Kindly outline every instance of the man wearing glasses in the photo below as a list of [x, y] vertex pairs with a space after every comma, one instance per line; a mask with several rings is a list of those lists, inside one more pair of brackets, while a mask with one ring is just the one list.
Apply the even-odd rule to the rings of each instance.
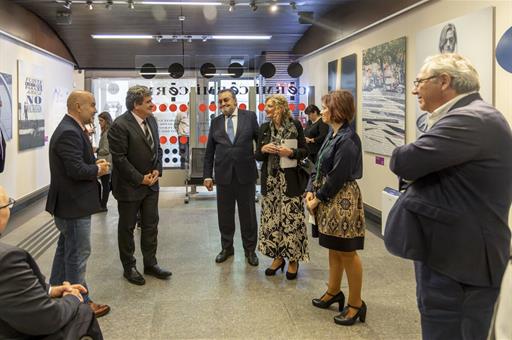
[[[92, 311], [83, 301], [81, 293], [86, 293], [86, 289], [82, 285], [65, 282], [63, 285], [51, 287], [45, 283], [45, 279], [34, 260], [27, 252], [22, 249], [0, 242], [0, 339], [16, 339], [32, 337], [40, 337], [50, 335], [51, 338], [76, 339], [88, 334], [92, 339], [102, 339], [101, 331]], [[0, 186], [0, 234], [5, 230], [10, 216], [10, 209], [16, 201], [6, 195], [4, 188]]]
[[415, 260], [418, 305], [421, 317], [423, 339], [486, 339], [495, 303], [509, 254], [511, 234], [508, 225], [508, 214], [512, 199], [512, 133], [504, 116], [492, 106], [483, 101], [479, 94], [479, 81], [477, 72], [467, 59], [457, 54], [442, 54], [427, 58], [414, 83], [413, 94], [417, 96], [420, 108], [428, 113], [428, 131], [412, 143], [396, 148], [391, 157], [390, 168], [395, 174], [411, 183], [390, 212], [386, 225], [385, 242], [389, 251], [399, 256]]

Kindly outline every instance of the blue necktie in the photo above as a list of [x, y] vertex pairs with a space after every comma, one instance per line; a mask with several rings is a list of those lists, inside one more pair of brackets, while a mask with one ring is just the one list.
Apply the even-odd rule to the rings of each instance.
[[230, 116], [228, 117], [227, 126], [227, 133], [230, 140], [233, 144], [235, 138], [234, 129], [232, 118], [232, 116]]

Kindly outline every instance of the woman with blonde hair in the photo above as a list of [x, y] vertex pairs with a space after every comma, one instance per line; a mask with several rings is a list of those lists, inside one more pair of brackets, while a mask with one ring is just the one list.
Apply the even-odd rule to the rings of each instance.
[[262, 202], [260, 231], [259, 236], [259, 251], [263, 254], [273, 258], [272, 265], [264, 271], [267, 276], [273, 276], [280, 268], [283, 272], [287, 258], [289, 262], [286, 276], [289, 281], [297, 277], [299, 261], [309, 261], [308, 243], [302, 196], [304, 192], [306, 181], [301, 180], [301, 171], [298, 166], [298, 162], [308, 156], [304, 134], [300, 122], [292, 118], [286, 98], [281, 95], [274, 95], [266, 99], [265, 106], [265, 111], [270, 121], [261, 125], [256, 153], [256, 159], [263, 162], [261, 169], [261, 192], [263, 197]]
[[[316, 168], [312, 173], [308, 186], [306, 198], [308, 210], [315, 215], [316, 220], [319, 230], [319, 241], [320, 245], [329, 249], [329, 276], [327, 292], [320, 298], [313, 299], [312, 304], [319, 308], [327, 308], [334, 303], [338, 303], [341, 314], [334, 317], [335, 323], [342, 325], [353, 325], [358, 319], [364, 323], [366, 316], [366, 305], [361, 298], [362, 278], [362, 266], [361, 261], [356, 251], [363, 248], [364, 244], [365, 226], [362, 197], [356, 179], [362, 178], [362, 159], [361, 142], [357, 134], [350, 125], [355, 113], [353, 97], [350, 92], [343, 90], [336, 90], [322, 97], [322, 119], [330, 126], [330, 130], [319, 152]], [[347, 274], [349, 290], [348, 305], [344, 308], [345, 296], [340, 289], [343, 271]]]

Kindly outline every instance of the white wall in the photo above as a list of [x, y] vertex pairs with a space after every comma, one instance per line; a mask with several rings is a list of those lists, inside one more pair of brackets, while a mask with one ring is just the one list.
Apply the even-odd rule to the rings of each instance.
[[[31, 48], [25, 46], [20, 43], [0, 35], [0, 72], [11, 74], [13, 78], [12, 90], [13, 100], [13, 120], [12, 124], [13, 138], [7, 142], [6, 151], [6, 162], [4, 172], [0, 174], [0, 183], [14, 199], [19, 199], [49, 185], [50, 177], [48, 155], [48, 143], [55, 127], [66, 112], [65, 105], [62, 101], [73, 88], [73, 66], [70, 64]], [[17, 120], [18, 114], [18, 86], [17, 63], [18, 59], [43, 66], [44, 70], [44, 82], [45, 136], [46, 140], [45, 146], [18, 152], [18, 138], [17, 134], [18, 128]], [[4, 107], [2, 113], [6, 112]]]
[[[491, 6], [495, 7], [495, 46], [502, 35], [512, 24], [512, 1], [470, 1], [442, 0], [433, 1], [391, 20], [344, 41], [318, 54], [305, 58], [301, 62], [305, 71], [301, 79], [301, 85], [315, 85], [315, 103], [321, 103], [321, 96], [327, 92], [327, 63], [353, 53], [357, 53], [357, 89], [358, 135], [362, 134], [362, 76], [361, 72], [362, 58], [362, 50], [403, 36], [407, 37], [406, 73], [407, 77], [406, 118], [406, 143], [415, 141], [416, 97], [411, 94], [412, 88], [412, 80], [416, 77], [415, 42], [415, 33], [436, 24]], [[363, 153], [364, 168], [363, 179], [359, 182], [365, 203], [379, 210], [381, 209], [381, 191], [385, 186], [397, 188], [397, 180], [395, 176], [389, 169], [389, 157], [385, 157], [385, 166], [375, 164], [375, 154]], [[494, 94], [495, 106], [503, 113], [512, 126], [512, 74], [505, 72], [495, 61]]]

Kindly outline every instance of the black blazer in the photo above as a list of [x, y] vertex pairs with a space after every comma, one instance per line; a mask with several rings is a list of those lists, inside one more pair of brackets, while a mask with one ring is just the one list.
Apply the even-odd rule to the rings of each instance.
[[0, 339], [24, 339], [31, 337], [48, 335], [56, 333], [63, 329], [68, 323], [74, 319], [81, 303], [75, 296], [69, 295], [56, 299], [51, 298], [48, 293], [50, 288], [45, 282], [45, 278], [34, 260], [27, 251], [0, 242]]
[[98, 168], [91, 144], [81, 127], [72, 117], [65, 115], [51, 137], [49, 149], [49, 157], [51, 178], [46, 207], [46, 211], [55, 216], [69, 219], [85, 217], [100, 211], [100, 204], [97, 177]]
[[159, 191], [159, 181], [150, 187], [142, 184], [144, 176], [154, 170], [158, 170], [161, 177], [162, 173], [162, 151], [159, 141], [159, 134], [156, 119], [152, 115], [146, 118], [151, 132], [156, 153], [156, 157], [152, 162], [152, 151], [151, 146], [148, 142], [142, 129], [131, 112], [127, 111], [115, 120], [109, 130], [108, 135], [109, 146], [113, 161], [112, 184], [113, 196], [120, 201], [135, 201], [143, 199], [149, 191], [147, 190]]
[[314, 138], [314, 143], [306, 143], [309, 153], [309, 157], [312, 161], [316, 163], [318, 153], [327, 135], [329, 130], [329, 126], [320, 118], [316, 122], [309, 125], [304, 129], [304, 136], [310, 138]]
[[394, 173], [405, 179], [414, 181], [400, 197], [388, 215], [384, 238], [387, 249], [395, 255], [424, 262], [429, 267], [455, 280], [466, 284], [484, 287], [499, 287], [509, 256], [511, 234], [508, 225], [508, 217], [512, 199], [512, 133], [506, 120], [500, 112], [483, 101], [477, 93], [463, 98], [454, 105], [451, 110], [413, 143], [398, 147], [393, 151], [390, 167]]
[[[267, 190], [266, 184], [268, 175], [268, 153], [262, 153], [261, 148], [270, 142], [271, 138], [270, 122], [267, 122], [262, 124], [259, 130], [258, 142], [255, 155], [257, 161], [262, 161], [261, 174], [261, 194], [266, 196]], [[298, 168], [289, 168], [283, 169], [285, 174], [285, 178], [287, 186], [286, 196], [291, 197], [300, 196], [305, 192], [300, 186]], [[292, 120], [297, 129], [298, 135], [297, 140], [297, 149], [295, 149], [290, 159], [303, 160], [308, 154], [304, 134], [302, 126], [298, 120]]]
[[[238, 109], [238, 113], [237, 128], [234, 143], [231, 142], [226, 132], [225, 125], [225, 117], [223, 114], [214, 118], [211, 122], [206, 150], [204, 159], [203, 178], [214, 178], [217, 184], [226, 185], [231, 184], [234, 175], [240, 184], [256, 183], [257, 177], [257, 171], [254, 153], [254, 144], [258, 138], [258, 124], [255, 112]], [[215, 169], [215, 178], [212, 176]]]

